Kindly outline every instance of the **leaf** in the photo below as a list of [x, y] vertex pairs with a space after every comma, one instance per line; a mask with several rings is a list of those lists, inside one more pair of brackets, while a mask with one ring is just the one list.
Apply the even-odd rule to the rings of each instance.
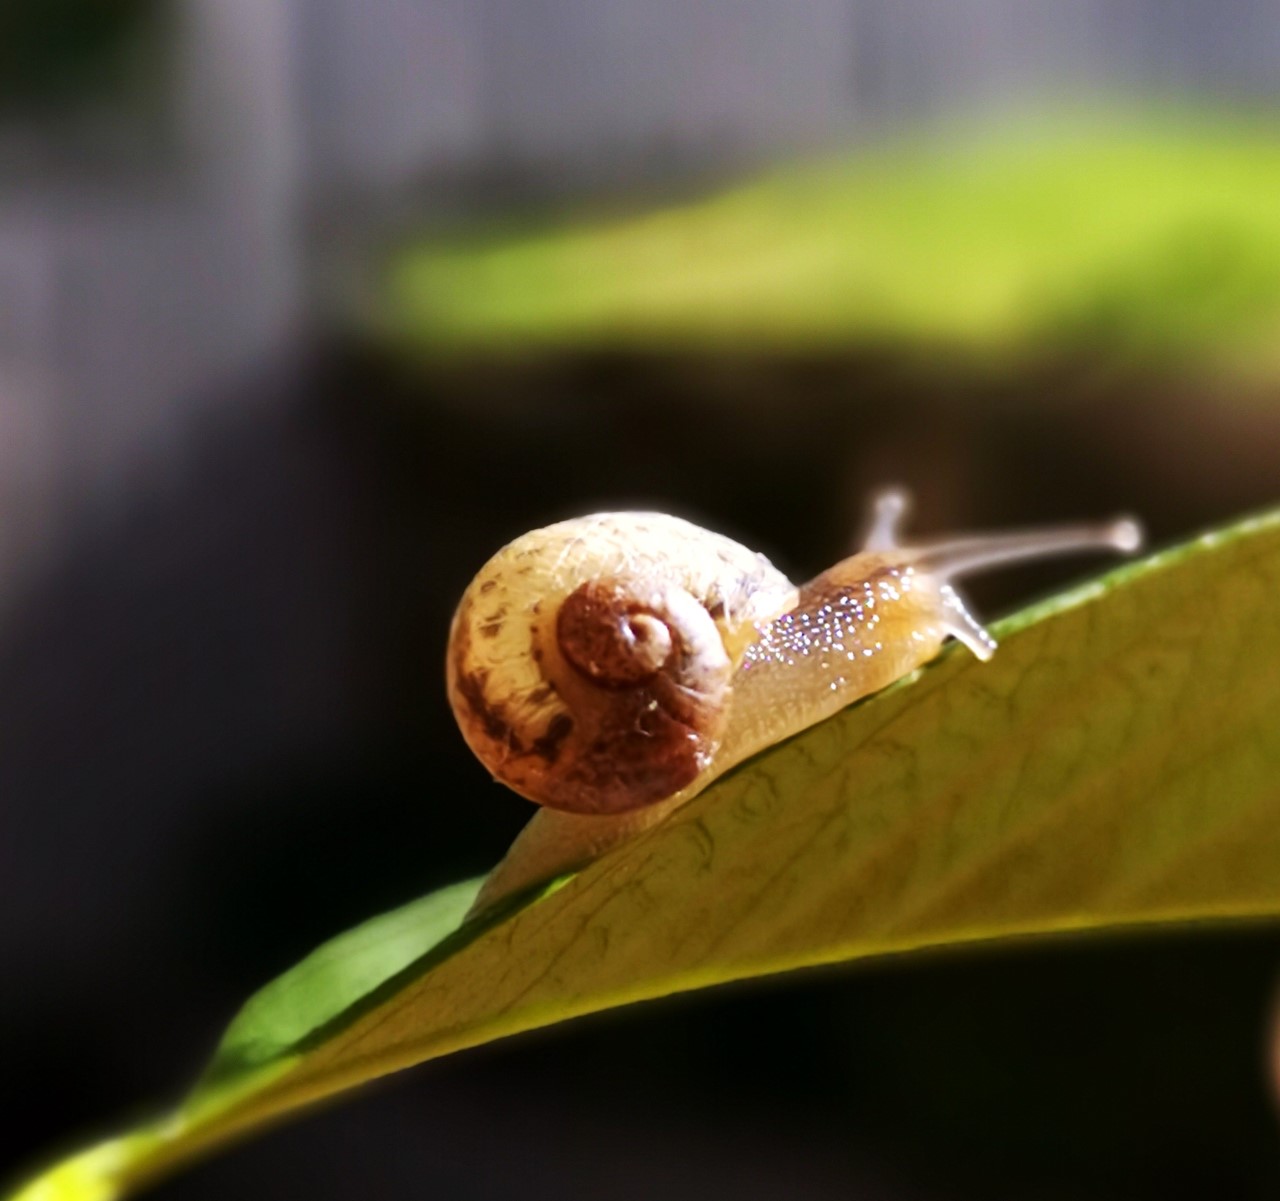
[[174, 1115], [65, 1161], [15, 1195], [23, 1201], [101, 1201], [118, 1196], [219, 1142], [349, 1087], [439, 1055], [604, 1008], [769, 972], [976, 940], [1164, 922], [1280, 916], [1280, 509], [1129, 567], [1003, 622], [997, 658], [984, 665], [957, 648], [912, 676], [741, 767], [653, 831], [506, 915], [458, 926], [477, 884], [456, 885], [340, 936], [252, 998], [231, 1026], [210, 1069]]

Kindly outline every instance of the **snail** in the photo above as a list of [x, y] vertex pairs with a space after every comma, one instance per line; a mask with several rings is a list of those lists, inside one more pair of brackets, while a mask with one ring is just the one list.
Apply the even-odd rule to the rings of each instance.
[[452, 622], [446, 661], [448, 698], [465, 740], [495, 778], [542, 807], [485, 882], [472, 912], [588, 863], [615, 845], [659, 822], [740, 761], [888, 685], [936, 656], [949, 636], [986, 661], [997, 645], [966, 608], [953, 583], [958, 577], [997, 565], [1076, 551], [1136, 551], [1142, 538], [1133, 519], [903, 544], [899, 532], [907, 507], [906, 494], [892, 489], [875, 498], [868, 534], [860, 551], [797, 587], [762, 556], [723, 536], [662, 513], [613, 512], [564, 521], [521, 536], [494, 555], [467, 587]]

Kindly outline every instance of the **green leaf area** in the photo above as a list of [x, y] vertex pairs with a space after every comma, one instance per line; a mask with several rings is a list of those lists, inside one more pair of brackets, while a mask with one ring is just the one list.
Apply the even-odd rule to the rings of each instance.
[[1099, 125], [1069, 120], [1036, 123], [1021, 129], [869, 149], [849, 157], [780, 170], [698, 200], [612, 217], [545, 220], [423, 239], [394, 256], [381, 297], [392, 336], [439, 351], [454, 348], [524, 349], [589, 344], [694, 347], [730, 342], [762, 347], [908, 342], [982, 353], [1080, 345], [1137, 355], [1193, 357], [1252, 371], [1280, 369], [1275, 352], [1280, 320], [1280, 134], [1269, 126], [1192, 117]]
[[1002, 648], [987, 665], [954, 646], [931, 665], [744, 765], [653, 831], [500, 916], [463, 923], [477, 883], [456, 885], [342, 935], [256, 995], [235, 1019], [203, 1080], [169, 1117], [62, 1162], [16, 1194], [25, 1201], [92, 1201], [119, 1196], [221, 1141], [375, 1077], [464, 1048], [608, 1007], [790, 969], [973, 941], [1159, 923], [1280, 915], [1280, 521], [1279, 509], [1115, 572], [997, 625]]

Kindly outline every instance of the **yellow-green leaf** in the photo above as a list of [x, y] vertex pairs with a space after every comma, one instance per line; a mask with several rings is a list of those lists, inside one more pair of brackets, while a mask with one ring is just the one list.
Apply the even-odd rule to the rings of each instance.
[[988, 665], [955, 648], [929, 667], [743, 766], [658, 828], [512, 913], [458, 926], [476, 884], [455, 886], [339, 937], [254, 997], [233, 1024], [209, 1072], [174, 1115], [61, 1163], [15, 1195], [25, 1201], [107, 1201], [217, 1143], [328, 1095], [433, 1057], [596, 1010], [721, 982], [811, 965], [977, 940], [1163, 922], [1280, 916], [1280, 514], [1278, 510], [1122, 570], [998, 625], [1001, 649]]

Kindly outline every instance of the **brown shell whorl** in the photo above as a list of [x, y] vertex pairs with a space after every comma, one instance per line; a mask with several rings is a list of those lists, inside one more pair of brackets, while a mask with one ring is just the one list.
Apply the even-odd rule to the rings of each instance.
[[573, 727], [563, 743], [555, 771], [546, 773], [539, 802], [550, 807], [589, 813], [615, 813], [637, 808], [672, 795], [694, 780], [713, 755], [725, 721], [732, 667], [714, 622], [698, 602], [677, 587], [638, 598], [617, 582], [585, 582], [562, 602], [555, 624], [555, 653], [547, 667], [572, 715]]
[[569, 665], [597, 685], [610, 690], [635, 687], [649, 680], [666, 665], [676, 643], [663, 617], [644, 607], [616, 584], [589, 582], [583, 584], [563, 601], [556, 618], [556, 641], [561, 653]]

